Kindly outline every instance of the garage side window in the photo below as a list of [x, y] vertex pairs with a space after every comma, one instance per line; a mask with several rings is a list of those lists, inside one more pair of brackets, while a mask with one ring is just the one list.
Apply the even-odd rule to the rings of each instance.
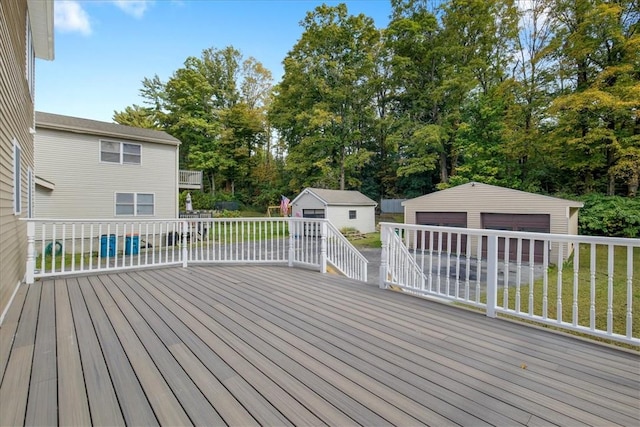
[[115, 212], [116, 216], [153, 216], [155, 212], [155, 198], [153, 193], [115, 193]]
[[349, 219], [357, 219], [357, 211], [355, 210], [349, 210]]
[[100, 141], [100, 162], [121, 164], [140, 165], [141, 163], [141, 145], [114, 141]]
[[16, 140], [14, 138], [13, 143], [13, 200], [14, 214], [19, 215], [22, 210], [22, 180], [21, 157], [21, 148]]

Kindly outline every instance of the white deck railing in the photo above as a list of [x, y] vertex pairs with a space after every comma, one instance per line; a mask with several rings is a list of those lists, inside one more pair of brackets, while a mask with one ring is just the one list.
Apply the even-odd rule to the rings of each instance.
[[202, 186], [203, 172], [201, 171], [179, 170], [179, 188], [190, 189], [200, 189]]
[[427, 297], [434, 297], [481, 308], [491, 317], [496, 317], [497, 313], [640, 346], [640, 316], [633, 316], [633, 308], [640, 309], [640, 239], [607, 238], [572, 235], [560, 235], [381, 223], [382, 255], [380, 270], [380, 287], [394, 286], [411, 293]]
[[336, 236], [336, 230], [327, 220], [302, 218], [182, 218], [161, 220], [121, 220], [29, 219], [27, 229], [27, 283], [33, 283], [34, 279], [62, 275], [138, 268], [205, 263], [264, 263], [315, 268], [324, 273], [328, 262], [348, 277], [366, 281], [366, 260], [346, 239]]

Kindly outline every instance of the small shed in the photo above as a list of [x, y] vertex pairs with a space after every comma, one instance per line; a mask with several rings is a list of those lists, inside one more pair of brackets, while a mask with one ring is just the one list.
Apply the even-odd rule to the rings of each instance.
[[[407, 200], [403, 204], [406, 224], [432, 225], [481, 229], [488, 229], [563, 234], [578, 234], [578, 212], [584, 203], [485, 184], [472, 182]], [[510, 252], [516, 250], [516, 246], [510, 246]], [[536, 259], [538, 254], [536, 249]]]
[[338, 229], [347, 228], [353, 228], [362, 233], [375, 232], [375, 209], [378, 203], [357, 191], [335, 190], [312, 188], [305, 188], [291, 203], [293, 217], [326, 218]]

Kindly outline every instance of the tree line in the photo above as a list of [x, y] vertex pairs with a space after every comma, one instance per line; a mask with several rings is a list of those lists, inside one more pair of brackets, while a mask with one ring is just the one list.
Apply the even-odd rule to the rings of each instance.
[[637, 196], [640, 175], [640, 10], [638, 0], [454, 0], [434, 2], [427, 0], [391, 0], [391, 18], [386, 28], [376, 28], [370, 16], [349, 14], [346, 4], [316, 7], [301, 20], [302, 34], [285, 58], [283, 79], [274, 85], [271, 73], [256, 58], [246, 58], [234, 47], [204, 49], [200, 57], [191, 57], [165, 82], [156, 77], [143, 79], [141, 93], [146, 105], [134, 105], [114, 114], [114, 120], [122, 124], [161, 129], [181, 140], [180, 168], [204, 171], [206, 191], [217, 199], [232, 198], [250, 205], [271, 205], [283, 194], [295, 195], [306, 186], [359, 190], [373, 198], [410, 198], [473, 180], [538, 193], [574, 196], [589, 194]]

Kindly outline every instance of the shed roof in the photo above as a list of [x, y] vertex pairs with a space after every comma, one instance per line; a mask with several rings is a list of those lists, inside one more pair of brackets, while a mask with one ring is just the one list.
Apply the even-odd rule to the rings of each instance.
[[489, 194], [503, 193], [505, 197], [512, 196], [527, 197], [540, 200], [543, 199], [549, 203], [555, 203], [570, 207], [580, 208], [585, 205], [581, 202], [548, 196], [487, 184], [474, 182], [470, 182], [465, 184], [428, 194], [402, 202], [402, 206], [406, 206], [407, 204], [411, 204], [415, 201], [421, 201], [425, 199], [437, 200], [444, 192], [449, 196], [454, 196], [459, 193], [461, 197], [465, 197], [472, 203], [468, 196], [480, 197]]
[[348, 190], [335, 190], [312, 188], [306, 188], [294, 199], [292, 203], [295, 203], [299, 198], [305, 194], [312, 194], [326, 205], [360, 206], [377, 206], [376, 202], [358, 191]]
[[59, 130], [77, 133], [139, 141], [179, 146], [181, 141], [163, 131], [135, 127], [81, 118], [42, 112], [36, 112], [36, 128]]

